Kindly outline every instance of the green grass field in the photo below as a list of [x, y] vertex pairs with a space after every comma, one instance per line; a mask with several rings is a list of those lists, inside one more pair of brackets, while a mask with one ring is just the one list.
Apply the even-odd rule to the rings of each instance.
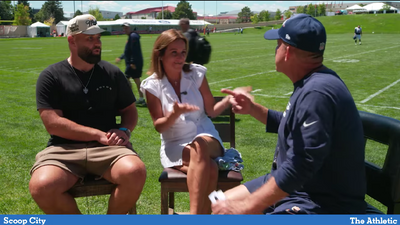
[[[36, 154], [44, 148], [49, 137], [36, 110], [35, 95], [35, 86], [39, 73], [49, 65], [67, 58], [69, 54], [66, 38], [29, 38], [0, 40], [0, 122], [0, 185], [0, 214], [43, 214], [29, 194], [28, 185], [30, 178], [29, 171], [34, 162]], [[346, 30], [343, 34], [328, 34], [327, 48], [325, 52], [325, 65], [338, 73], [345, 82], [351, 92], [359, 110], [366, 111], [400, 119], [400, 101], [399, 97], [400, 67], [399, 61], [400, 41], [400, 34], [364, 34], [362, 40], [362, 45], [355, 46], [352, 37]], [[224, 34], [211, 34], [208, 38], [213, 48], [211, 63], [207, 64], [208, 70], [207, 77], [214, 95], [223, 95], [218, 91], [222, 88], [231, 88], [247, 85], [252, 86], [256, 101], [272, 109], [283, 110], [293, 89], [292, 82], [283, 74], [275, 72], [274, 57], [275, 41], [263, 40], [263, 29], [245, 29], [244, 35]], [[147, 180], [138, 204], [138, 214], [160, 214], [160, 185], [157, 178], [162, 170], [159, 158], [160, 138], [153, 126], [147, 107], [138, 107], [139, 122], [132, 134], [131, 141], [147, 167]], [[245, 167], [243, 171], [244, 182], [269, 172], [277, 138], [276, 134], [265, 134], [265, 126], [249, 116], [237, 114], [236, 136], [237, 148], [242, 154]], [[114, 63], [115, 58], [122, 53], [126, 40], [126, 36], [102, 36], [103, 46], [102, 59]], [[77, 198], [81, 211], [86, 214], [105, 214], [108, 196]], [[142, 35], [141, 42], [145, 63], [143, 77], [148, 68], [151, 50], [156, 36]], [[367, 159], [381, 166], [385, 150], [378, 144], [368, 144]], [[189, 211], [188, 193], [181, 193], [176, 196], [177, 211]], [[367, 197], [367, 200], [382, 210], [386, 209]], [[123, 69], [123, 64], [118, 64], [119, 68]], [[135, 87], [133, 92], [138, 95]]]

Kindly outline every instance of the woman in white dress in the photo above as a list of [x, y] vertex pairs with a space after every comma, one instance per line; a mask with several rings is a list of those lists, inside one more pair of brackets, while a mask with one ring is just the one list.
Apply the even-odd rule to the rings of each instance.
[[214, 158], [223, 155], [224, 149], [221, 139], [212, 122], [207, 116], [214, 117], [220, 114], [230, 105], [228, 96], [216, 104], [205, 76], [207, 68], [196, 64], [185, 64], [188, 46], [188, 41], [182, 33], [172, 28], [162, 33], [155, 42], [151, 58], [152, 59], [148, 78], [142, 81], [141, 90], [146, 97], [148, 106], [155, 128], [161, 135], [161, 143], [160, 156], [163, 167], [173, 167], [187, 174], [187, 182], [190, 200], [190, 214], [211, 214], [211, 204], [207, 196], [216, 189], [218, 177], [218, 168]]

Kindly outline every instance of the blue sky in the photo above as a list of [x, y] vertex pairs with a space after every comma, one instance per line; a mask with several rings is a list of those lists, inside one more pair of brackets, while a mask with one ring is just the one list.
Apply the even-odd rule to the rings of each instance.
[[[259, 11], [263, 10], [276, 11], [278, 8], [282, 11], [288, 9], [289, 6], [303, 5], [311, 3], [315, 4], [322, 3], [328, 3], [328, 1], [188, 1], [191, 5], [193, 10], [199, 14], [214, 15], [218, 13], [226, 11], [239, 10], [246, 6], [247, 6], [253, 11]], [[62, 1], [64, 13], [74, 13], [74, 2], [75, 2], [75, 10], [81, 10], [81, 2], [82, 6], [83, 12], [88, 10], [90, 6], [94, 8], [97, 6], [101, 10], [113, 11], [126, 13], [152, 7], [159, 7], [168, 5], [176, 7], [176, 6], [179, 1]], [[29, 1], [31, 7], [39, 9], [41, 8], [45, 1]], [[350, 1], [355, 3], [363, 1]], [[339, 4], [339, 1], [335, 2]]]

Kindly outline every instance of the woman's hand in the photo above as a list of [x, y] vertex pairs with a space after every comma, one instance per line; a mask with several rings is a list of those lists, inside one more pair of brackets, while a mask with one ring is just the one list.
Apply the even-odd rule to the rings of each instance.
[[179, 115], [190, 112], [199, 110], [199, 108], [197, 106], [188, 104], [186, 103], [182, 104], [175, 101], [173, 107], [173, 112]]

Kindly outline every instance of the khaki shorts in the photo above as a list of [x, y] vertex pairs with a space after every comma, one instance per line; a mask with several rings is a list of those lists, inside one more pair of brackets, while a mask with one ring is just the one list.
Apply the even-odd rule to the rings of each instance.
[[30, 172], [31, 176], [37, 168], [47, 165], [52, 165], [57, 166], [73, 174], [82, 179], [88, 174], [97, 175], [99, 180], [107, 169], [111, 167], [116, 161], [125, 156], [130, 155], [138, 155], [135, 151], [125, 146], [104, 146], [97, 142], [88, 142], [90, 143], [74, 144], [64, 144], [56, 146], [50, 146], [40, 152], [36, 155], [36, 161]]

